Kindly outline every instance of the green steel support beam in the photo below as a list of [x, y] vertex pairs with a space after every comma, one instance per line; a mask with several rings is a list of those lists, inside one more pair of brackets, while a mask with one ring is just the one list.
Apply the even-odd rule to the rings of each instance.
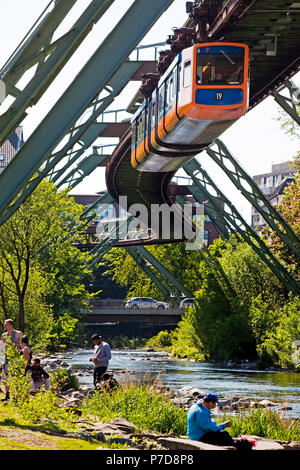
[[59, 100], [29, 138], [0, 176], [0, 183], [2, 190], [0, 196], [0, 215], [4, 213], [24, 185], [38, 169], [50, 153], [52, 153], [68, 130], [74, 125], [85, 109], [105, 86], [125, 61], [128, 56], [167, 7], [172, 4], [174, 0], [154, 0], [150, 2], [146, 0], [136, 0], [116, 26], [99, 47]]
[[[138, 62], [131, 62], [125, 61], [109, 81], [109, 95], [102, 99], [96, 98], [88, 107], [93, 109], [91, 115], [84, 124], [67, 130], [65, 135], [69, 135], [69, 139], [62, 149], [55, 153], [49, 152], [42, 162], [44, 166], [36, 171], [36, 173], [33, 177], [25, 178], [24, 182], [19, 189], [18, 194], [13, 203], [0, 213], [0, 225], [5, 222], [19, 206], [31, 193], [42, 180], [53, 172], [55, 168], [58, 164], [65, 156], [69, 156], [69, 160], [64, 167], [55, 171], [52, 181], [55, 182], [66, 170], [73, 163], [88, 149], [108, 124], [95, 122], [96, 120], [114, 100], [115, 97], [121, 92], [132, 76], [139, 68], [141, 64]], [[26, 144], [23, 146], [6, 169], [7, 170], [18, 157], [19, 159], [19, 154]], [[78, 142], [80, 146], [80, 150], [74, 151], [74, 147]], [[2, 180], [3, 172], [0, 178], [0, 185]], [[83, 114], [85, 113], [86, 109], [84, 109]]]
[[68, 189], [72, 189], [76, 186], [81, 182], [82, 182], [85, 177], [89, 175], [98, 167], [101, 162], [107, 158], [107, 155], [100, 155], [92, 154], [82, 160], [81, 160], [77, 167], [71, 170], [56, 186], [60, 187], [66, 184]]
[[[95, 200], [93, 204], [87, 208], [81, 213], [80, 218], [79, 224], [74, 221], [69, 225], [71, 229], [68, 235], [63, 238], [61, 242], [65, 241], [72, 236], [75, 235], [78, 230], [83, 230], [87, 225], [91, 223], [94, 218], [95, 218], [97, 209], [103, 205], [113, 204], [113, 200], [109, 193], [104, 193], [106, 194], [100, 196]], [[40, 249], [39, 254], [41, 259], [48, 255], [48, 249], [49, 245], [52, 245], [59, 242], [59, 239], [53, 239]]]
[[144, 246], [136, 246], [135, 248], [137, 252], [139, 252], [141, 256], [145, 258], [148, 262], [152, 264], [153, 267], [166, 277], [169, 282], [178, 290], [180, 294], [189, 297], [193, 297], [193, 294], [187, 289], [174, 277], [172, 273], [161, 264]]
[[[290, 79], [282, 86], [276, 90], [273, 94], [275, 101], [283, 108], [285, 112], [287, 112], [298, 125], [300, 125], [299, 104], [300, 106], [300, 88], [295, 85]], [[287, 91], [289, 96], [282, 95], [281, 93]]]
[[[295, 295], [299, 295], [300, 289], [297, 283], [284, 267], [271, 252], [264, 242], [242, 217], [234, 206], [220, 190], [195, 158], [183, 166], [186, 172], [193, 180], [196, 186], [199, 186], [201, 198], [204, 193], [217, 212], [222, 213], [228, 224], [234, 228], [254, 250], [275, 274], [286, 289], [292, 291]], [[220, 205], [216, 204], [215, 197], [225, 204], [221, 212]], [[211, 193], [213, 193], [213, 198]]]
[[258, 186], [239, 164], [222, 141], [217, 139], [213, 144], [206, 148], [206, 152], [219, 167], [224, 171], [231, 181], [243, 195], [256, 209], [263, 217], [268, 224], [276, 233], [285, 244], [300, 258], [300, 240], [286, 221], [276, 210], [270, 203]]
[[[6, 88], [6, 93], [14, 95], [15, 86], [25, 72], [37, 62], [41, 62], [35, 74], [23, 90], [18, 93], [14, 101], [5, 114], [0, 117], [0, 146], [6, 140], [26, 115], [26, 109], [36, 103], [55, 78], [66, 63], [91, 30], [93, 26], [103, 15], [115, 0], [93, 0], [68, 32], [54, 43], [49, 44], [54, 33], [76, 2], [76, 0], [56, 0], [53, 4], [53, 10], [47, 15], [7, 64], [2, 68], [0, 77]], [[42, 60], [48, 56], [46, 61]]]
[[114, 227], [111, 228], [106, 237], [93, 248], [90, 252], [93, 255], [95, 255], [94, 259], [86, 266], [89, 268], [93, 267], [94, 265], [98, 265], [102, 258], [110, 249], [114, 247], [124, 234], [128, 232], [128, 228], [130, 224], [134, 219], [132, 215], [123, 220], [119, 219]]
[[[236, 297], [236, 295], [226, 275], [217, 258], [213, 257], [208, 249], [204, 243], [199, 250], [202, 258], [208, 266], [213, 273], [215, 277], [218, 282], [220, 287], [224, 294], [228, 299], [232, 299]], [[204, 193], [199, 186], [194, 185], [189, 185], [191, 193], [198, 202], [205, 205], [205, 212], [207, 212], [207, 206], [209, 205], [209, 201], [205, 200], [206, 198]], [[223, 237], [228, 239], [229, 235], [228, 231], [229, 227], [223, 217], [223, 221], [217, 225], [221, 227], [221, 232], [219, 232], [221, 236], [223, 231], [227, 235]], [[215, 216], [217, 212], [212, 209], [209, 211], [212, 215], [212, 221], [215, 223], [221, 219], [220, 215]], [[185, 202], [184, 196], [178, 196], [179, 203], [183, 205]], [[216, 205], [219, 206], [217, 199], [212, 197], [214, 200]]]
[[153, 282], [162, 293], [163, 294], [165, 298], [169, 298], [171, 296], [171, 292], [168, 289], [162, 282], [148, 264], [143, 258], [139, 252], [134, 248], [136, 247], [127, 247], [126, 250], [128, 253], [135, 261], [138, 265]]

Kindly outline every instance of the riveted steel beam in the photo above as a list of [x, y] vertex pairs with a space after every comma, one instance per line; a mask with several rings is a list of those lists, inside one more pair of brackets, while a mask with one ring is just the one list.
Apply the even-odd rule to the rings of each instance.
[[243, 195], [256, 209], [263, 217], [268, 224], [288, 247], [300, 258], [300, 243], [299, 239], [286, 221], [283, 216], [281, 216], [271, 204], [257, 185], [253, 180], [240, 165], [230, 152], [223, 142], [219, 138], [215, 142], [206, 148], [206, 152], [212, 159], [225, 173], [231, 181]]
[[42, 164], [47, 156], [52, 153], [68, 130], [72, 127], [88, 105], [95, 98], [121, 66], [131, 52], [166, 8], [172, 4], [173, 0], [152, 0], [150, 4], [147, 0], [139, 0], [134, 2], [120, 21], [99, 47], [59, 100], [29, 138], [0, 176], [0, 183], [2, 190], [0, 196], [0, 213], [3, 215], [15, 198], [25, 182], [29, 180]]
[[[131, 62], [125, 61], [111, 78], [104, 90], [109, 94], [103, 98], [97, 97], [83, 110], [82, 115], [79, 119], [80, 121], [87, 110], [91, 110], [89, 118], [82, 124], [76, 126], [76, 123], [67, 130], [62, 138], [66, 136], [68, 140], [63, 147], [57, 152], [49, 152], [43, 160], [43, 166], [37, 170], [33, 177], [25, 179], [13, 203], [6, 209], [0, 213], [0, 225], [4, 223], [45, 177], [49, 176], [53, 182], [56, 182], [73, 163], [87, 150], [106, 127], [107, 123], [98, 123], [96, 120], [107, 108], [113, 102], [115, 98], [122, 90], [128, 82], [130, 78], [139, 68], [141, 64], [138, 62]], [[66, 155], [68, 160], [63, 167], [57, 169], [57, 166]], [[74, 150], [74, 146], [79, 143], [81, 148]], [[19, 156], [19, 151], [14, 158], [13, 161]]]
[[[53, 9], [33, 31], [30, 36], [1, 71], [0, 79], [5, 83], [7, 93], [17, 97], [4, 115], [0, 116], [0, 145], [6, 140], [26, 115], [26, 109], [36, 103], [90, 31], [94, 25], [112, 4], [114, 0], [93, 0], [68, 32], [51, 44], [51, 39], [54, 33], [76, 2], [76, 0], [58, 0], [53, 3]], [[37, 62], [41, 63], [28, 84], [16, 96], [15, 86], [25, 72]]]
[[[299, 104], [300, 106], [300, 87], [297, 87], [290, 79], [282, 86], [275, 91], [273, 93], [274, 98], [277, 103], [283, 108], [298, 125], [300, 125]], [[286, 96], [281, 92], [288, 92], [288, 96]]]

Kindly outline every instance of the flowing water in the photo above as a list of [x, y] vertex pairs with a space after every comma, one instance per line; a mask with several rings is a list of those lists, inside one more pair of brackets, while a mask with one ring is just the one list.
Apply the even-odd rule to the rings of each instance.
[[[210, 391], [215, 393], [221, 397], [230, 396], [238, 394], [256, 400], [268, 399], [292, 407], [292, 410], [284, 412], [287, 417], [295, 417], [300, 418], [300, 402], [299, 397], [300, 373], [253, 370], [246, 370], [215, 365], [215, 363], [180, 361], [168, 357], [162, 352], [149, 352], [141, 350], [113, 350], [108, 370], [113, 372], [117, 380], [121, 383], [125, 381], [138, 382], [156, 378], [159, 374], [161, 382], [175, 391], [187, 385], [194, 386], [206, 392]], [[73, 367], [77, 369], [90, 367], [91, 373], [79, 378], [81, 384], [92, 385], [92, 376], [93, 366], [87, 360], [92, 355], [92, 351], [84, 350], [73, 353], [71, 361]]]

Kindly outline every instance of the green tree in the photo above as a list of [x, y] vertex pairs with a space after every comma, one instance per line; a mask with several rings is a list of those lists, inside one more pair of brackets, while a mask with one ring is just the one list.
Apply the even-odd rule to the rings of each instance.
[[[300, 154], [298, 154], [293, 163], [296, 171], [295, 182], [288, 185], [284, 191], [284, 193], [279, 203], [276, 207], [279, 213], [283, 216], [300, 240]], [[264, 231], [264, 237], [267, 241], [272, 252], [281, 259], [291, 273], [300, 284], [300, 258], [293, 252], [289, 248], [268, 225]], [[300, 241], [298, 247], [300, 251]]]
[[[127, 298], [134, 296], [148, 296], [156, 298], [162, 297], [162, 293], [159, 291], [158, 287], [154, 284], [126, 251], [125, 249], [115, 248], [104, 257], [103, 261], [107, 267], [105, 274], [112, 278], [115, 282], [124, 287], [129, 287]], [[167, 269], [172, 273], [177, 280], [189, 290], [193, 292], [200, 287], [198, 269], [199, 264], [202, 258], [199, 250], [192, 251], [186, 250], [186, 243], [178, 243], [174, 244], [165, 244], [146, 247], [150, 253]], [[156, 270], [156, 274], [159, 278], [161, 276]]]

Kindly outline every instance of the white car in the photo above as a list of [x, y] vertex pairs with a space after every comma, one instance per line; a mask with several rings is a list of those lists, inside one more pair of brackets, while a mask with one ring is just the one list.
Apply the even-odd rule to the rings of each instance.
[[163, 309], [167, 309], [171, 308], [169, 304], [165, 302], [161, 302], [151, 298], [147, 297], [134, 297], [128, 300], [127, 301], [125, 307], [128, 308], [144, 308]]
[[187, 298], [182, 300], [179, 306], [179, 308], [184, 308], [189, 306], [193, 306], [195, 302], [195, 298]]

